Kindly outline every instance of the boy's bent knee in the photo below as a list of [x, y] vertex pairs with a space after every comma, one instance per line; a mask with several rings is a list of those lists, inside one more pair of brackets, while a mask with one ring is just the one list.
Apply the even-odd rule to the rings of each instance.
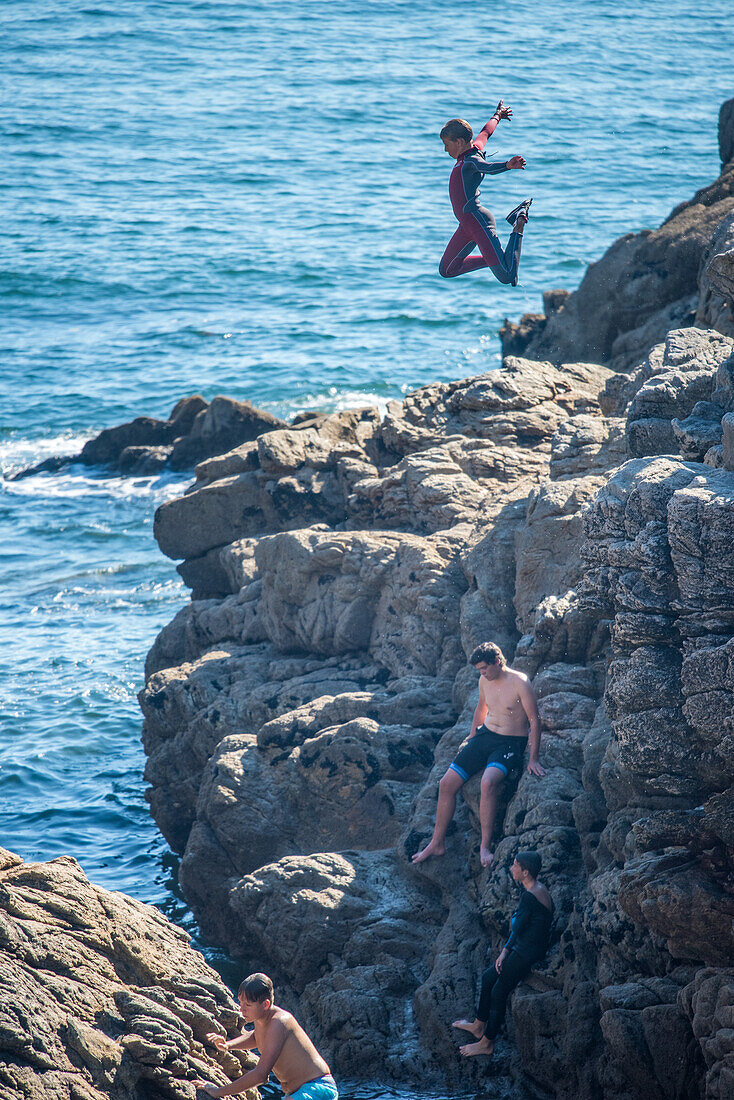
[[465, 781], [461, 775], [453, 769], [449, 767], [439, 782], [439, 789], [446, 792], [454, 792], [459, 789], [463, 785]]
[[490, 766], [486, 768], [482, 776], [481, 783], [481, 787], [485, 788], [492, 787], [498, 787], [504, 782], [505, 776], [504, 772], [499, 768]]

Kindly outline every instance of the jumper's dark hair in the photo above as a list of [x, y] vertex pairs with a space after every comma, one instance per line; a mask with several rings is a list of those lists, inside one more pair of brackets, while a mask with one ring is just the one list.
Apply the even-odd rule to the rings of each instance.
[[492, 642], [486, 642], [477, 646], [472, 653], [469, 660], [472, 665], [476, 665], [480, 663], [495, 664], [502, 668], [506, 667], [506, 660], [499, 646]]
[[448, 121], [443, 127], [440, 132], [440, 137], [445, 140], [457, 140], [462, 139], [469, 142], [472, 140], [473, 134], [472, 127], [464, 120], [459, 118], [455, 118]]
[[263, 973], [253, 973], [243, 980], [238, 989], [238, 995], [243, 996], [250, 1002], [262, 1002], [268, 999], [272, 1001], [274, 992], [272, 980], [268, 976]]
[[530, 874], [533, 879], [537, 879], [542, 863], [541, 857], [538, 852], [531, 850], [521, 852], [515, 857], [519, 865]]

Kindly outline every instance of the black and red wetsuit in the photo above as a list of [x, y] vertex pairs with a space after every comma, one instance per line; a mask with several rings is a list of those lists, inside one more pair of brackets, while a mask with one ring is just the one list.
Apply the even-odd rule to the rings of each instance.
[[[486, 161], [483, 151], [487, 141], [496, 128], [497, 120], [493, 117], [480, 132], [468, 150], [457, 159], [449, 180], [449, 193], [454, 213], [459, 222], [459, 226], [450, 241], [439, 264], [439, 274], [445, 278], [453, 278], [487, 266], [501, 283], [516, 285], [522, 240], [522, 236], [512, 231], [506, 248], [502, 249], [493, 215], [479, 204], [479, 188], [484, 175], [492, 175], [508, 170], [505, 162]], [[477, 246], [482, 256], [469, 256]]]

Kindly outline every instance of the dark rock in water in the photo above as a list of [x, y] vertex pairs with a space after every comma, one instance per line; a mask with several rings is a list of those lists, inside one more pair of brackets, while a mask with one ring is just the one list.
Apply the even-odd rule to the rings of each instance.
[[721, 222], [702, 255], [699, 273], [699, 303], [695, 323], [701, 327], [712, 327], [725, 334], [734, 336], [734, 212]]
[[25, 863], [13, 854], [0, 849], [0, 991], [0, 1092], [5, 1100], [192, 1100], [192, 1079], [202, 1076], [223, 1086], [242, 1074], [244, 1061], [229, 1054], [216, 1055], [205, 1037], [211, 1031], [234, 1038], [239, 1019], [230, 993], [199, 953], [190, 948], [187, 935], [169, 922], [154, 908], [90, 884], [74, 859], [65, 856], [46, 863]]
[[[149, 476], [165, 469], [184, 470], [214, 456], [219, 456], [251, 443], [263, 433], [290, 426], [247, 402], [240, 402], [216, 396], [210, 404], [198, 395], [179, 400], [167, 421], [141, 416], [131, 422], [104, 430], [85, 444], [80, 455], [52, 458], [12, 475], [13, 480], [42, 472], [53, 472], [74, 462], [104, 466], [113, 471], [132, 476]], [[245, 459], [239, 463], [232, 457], [233, 472], [253, 468]]]
[[734, 97], [724, 102], [720, 109], [718, 127], [718, 139], [722, 168], [734, 158]]
[[521, 316], [519, 323], [513, 322], [506, 318], [503, 325], [499, 330], [503, 357], [510, 355], [521, 356], [532, 340], [542, 331], [546, 323], [546, 317], [542, 314], [527, 313]]
[[208, 407], [201, 409], [186, 434], [181, 433], [174, 444], [170, 459], [170, 467], [175, 470], [187, 469], [214, 455], [221, 455], [241, 445], [252, 441], [265, 432], [289, 426], [284, 422], [264, 411], [257, 409], [248, 402], [242, 402], [220, 396], [214, 398]]
[[150, 446], [128, 446], [120, 454], [116, 464], [120, 473], [134, 475], [149, 475], [157, 473], [166, 467], [171, 451], [171, 447], [160, 446], [156, 447]]
[[88, 465], [110, 465], [117, 462], [122, 452], [129, 447], [141, 448], [163, 445], [171, 439], [171, 427], [169, 422], [147, 417], [139, 417], [131, 422], [103, 430], [99, 435], [85, 443], [78, 460]]

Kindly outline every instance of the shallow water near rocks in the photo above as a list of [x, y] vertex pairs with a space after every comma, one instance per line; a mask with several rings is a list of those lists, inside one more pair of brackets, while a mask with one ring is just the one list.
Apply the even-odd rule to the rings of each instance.
[[[731, 55], [730, 0], [711, 0], [704, 15], [683, 0], [554, 4], [521, 0], [505, 7], [427, 2], [199, 2], [183, 6], [145, 0], [70, 6], [65, 0], [5, 1], [0, 42], [0, 129], [6, 154], [1, 195], [3, 377], [0, 383], [0, 461], [6, 473], [56, 453], [75, 453], [91, 434], [136, 415], [166, 415], [177, 399], [193, 392], [248, 398], [280, 414], [385, 401], [423, 383], [478, 373], [500, 364], [497, 330], [504, 317], [540, 310], [542, 289], [577, 285], [585, 266], [621, 233], [651, 227], [718, 173], [716, 111], [732, 89], [723, 59]], [[0, 501], [0, 820], [3, 844], [29, 860], [73, 853], [93, 881], [154, 904], [185, 928], [232, 985], [239, 979], [238, 967], [201, 940], [176, 884], [177, 861], [156, 830], [145, 804], [137, 693], [151, 641], [188, 598], [171, 563], [160, 555], [151, 535], [154, 507], [186, 486], [186, 476], [125, 479], [75, 467], [3, 486]], [[436, 135], [444, 120], [459, 113], [480, 127], [502, 96], [516, 111], [489, 144], [502, 156], [523, 152], [529, 169], [492, 178], [482, 191], [504, 234], [503, 214], [527, 193], [535, 198], [516, 292], [482, 274], [447, 283], [437, 277], [437, 262], [454, 227], [447, 194], [449, 162]], [[416, 1093], [355, 1085], [348, 1097], [417, 1100]]]

